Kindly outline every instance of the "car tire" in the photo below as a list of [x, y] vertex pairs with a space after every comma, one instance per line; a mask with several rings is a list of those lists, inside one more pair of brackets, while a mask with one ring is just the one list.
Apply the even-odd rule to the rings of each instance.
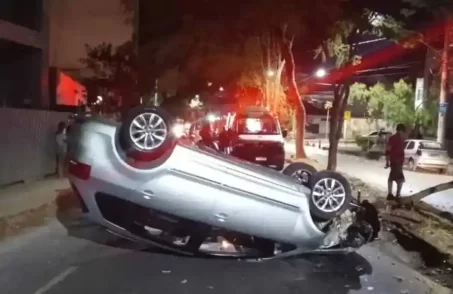
[[153, 107], [145, 107], [139, 106], [128, 112], [125, 119], [120, 128], [120, 141], [123, 148], [127, 155], [139, 161], [151, 161], [159, 158], [175, 145], [176, 139], [172, 131], [172, 120], [170, 115], [162, 109]]
[[310, 187], [310, 178], [317, 172], [316, 168], [306, 163], [300, 162], [295, 162], [290, 164], [281, 172], [284, 174], [293, 178], [297, 180], [303, 185], [307, 187]]
[[416, 171], [417, 169], [417, 167], [415, 163], [414, 159], [410, 158], [408, 162], [408, 170], [412, 171]]
[[310, 187], [311, 191], [309, 198], [310, 211], [313, 217], [317, 220], [325, 221], [330, 220], [338, 216], [348, 209], [353, 198], [351, 187], [347, 179], [340, 174], [332, 171], [325, 170], [313, 174], [310, 180]]
[[277, 164], [275, 168], [277, 171], [282, 171], [284, 168], [284, 163], [279, 163], [281, 164]]

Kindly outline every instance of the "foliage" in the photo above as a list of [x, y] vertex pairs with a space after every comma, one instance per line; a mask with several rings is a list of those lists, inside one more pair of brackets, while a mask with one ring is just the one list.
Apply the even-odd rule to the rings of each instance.
[[96, 83], [99, 93], [109, 93], [113, 95], [107, 95], [103, 98], [110, 96], [114, 100], [122, 99], [123, 105], [127, 105], [132, 95], [136, 92], [137, 80], [137, 63], [132, 42], [127, 42], [119, 46], [115, 47], [111, 44], [107, 43], [102, 43], [95, 46], [86, 45], [87, 56], [80, 60], [85, 67], [91, 70], [94, 76], [90, 81]]
[[361, 62], [361, 56], [358, 56], [358, 43], [366, 35], [393, 37], [400, 30], [401, 24], [383, 8], [379, 1], [360, 1], [350, 0], [343, 2], [340, 18], [333, 27], [329, 37], [322, 42], [316, 51], [315, 58], [320, 58], [323, 62], [333, 64], [335, 68], [330, 70], [333, 72], [326, 78], [330, 83], [334, 84], [334, 98], [332, 106], [330, 125], [329, 144], [328, 169], [335, 170], [337, 162], [336, 155], [338, 147], [338, 143], [341, 136], [344, 122], [343, 118], [343, 114], [346, 109], [351, 90], [352, 76], [354, 72], [354, 67]]
[[428, 128], [434, 126], [433, 119], [436, 114], [435, 103], [430, 99], [421, 107], [415, 109], [415, 92], [413, 86], [402, 79], [393, 84], [392, 87], [387, 87], [380, 82], [368, 88], [365, 84], [356, 83], [351, 86], [351, 97], [353, 101], [358, 101], [366, 103], [368, 114], [374, 119], [382, 118], [394, 124], [403, 123], [409, 126], [419, 123]]

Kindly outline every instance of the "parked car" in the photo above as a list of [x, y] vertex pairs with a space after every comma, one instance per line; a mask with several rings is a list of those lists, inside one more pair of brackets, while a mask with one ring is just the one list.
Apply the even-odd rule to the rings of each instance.
[[447, 169], [450, 162], [450, 159], [447, 152], [440, 143], [432, 140], [407, 140], [405, 143], [405, 160], [407, 164], [409, 169], [414, 171], [418, 168], [435, 169], [439, 171], [439, 173], [445, 173]]
[[391, 135], [392, 133], [389, 131], [379, 130], [381, 131], [375, 131], [371, 132], [368, 134], [364, 136], [364, 138], [368, 138], [371, 141], [375, 142], [379, 136], [380, 135], [384, 137], [385, 138]]
[[[190, 255], [285, 256], [314, 251], [342, 251], [359, 247], [374, 238], [379, 230], [379, 223], [376, 210], [368, 203], [361, 204], [353, 198], [350, 185], [342, 175], [331, 171], [322, 171], [314, 174], [310, 179], [310, 188], [300, 184], [292, 178], [281, 173], [193, 143], [189, 140], [177, 139], [172, 131], [172, 119], [163, 109], [138, 107], [130, 112], [122, 124], [93, 117], [78, 117], [74, 123], [69, 158], [69, 179], [85, 215], [95, 223], [105, 227], [108, 231], [133, 241], [151, 244], [176, 252]], [[226, 247], [235, 249], [230, 253], [225, 253]], [[225, 238], [219, 246], [219, 237]]]

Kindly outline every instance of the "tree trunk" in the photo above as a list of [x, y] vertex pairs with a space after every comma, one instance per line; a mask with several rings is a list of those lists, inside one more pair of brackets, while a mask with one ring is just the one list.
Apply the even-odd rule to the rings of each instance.
[[342, 134], [344, 122], [344, 112], [346, 108], [349, 96], [350, 88], [350, 82], [348, 81], [344, 83], [336, 85], [334, 89], [334, 100], [332, 105], [331, 116], [329, 123], [329, 145], [328, 162], [327, 169], [329, 170], [336, 171], [337, 166], [337, 162], [338, 144]]
[[304, 145], [305, 126], [306, 122], [305, 108], [303, 104], [301, 102], [301, 107], [296, 107], [295, 110], [296, 129], [295, 134], [296, 156], [296, 158], [306, 158], [307, 156], [305, 152]]
[[285, 73], [287, 82], [287, 86], [286, 95], [288, 102], [294, 107], [295, 111], [297, 125], [296, 128], [296, 136], [295, 140], [296, 146], [296, 158], [307, 158], [303, 143], [304, 139], [305, 128], [306, 118], [306, 113], [297, 85], [295, 75], [295, 63], [294, 56], [292, 50], [292, 46], [293, 42], [287, 38], [286, 31], [287, 30], [283, 29], [277, 33], [279, 33], [280, 46], [283, 59], [285, 63]]

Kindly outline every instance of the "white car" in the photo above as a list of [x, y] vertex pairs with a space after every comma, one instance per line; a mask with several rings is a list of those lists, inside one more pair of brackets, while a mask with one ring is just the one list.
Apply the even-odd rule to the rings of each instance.
[[432, 140], [418, 140], [413, 139], [405, 141], [405, 161], [407, 164], [409, 169], [414, 171], [418, 168], [435, 169], [441, 173], [445, 173], [447, 169], [450, 162], [447, 152], [440, 143]]
[[69, 179], [86, 217], [110, 231], [127, 239], [154, 245], [179, 253], [191, 255], [226, 255], [222, 250], [212, 250], [210, 246], [221, 237], [238, 249], [232, 255], [249, 255], [270, 257], [294, 255], [304, 252], [347, 251], [361, 246], [375, 237], [380, 228], [376, 210], [370, 203], [360, 203], [353, 198], [349, 182], [340, 174], [330, 171], [321, 171], [311, 175], [309, 187], [302, 185], [286, 174], [227, 155], [202, 145], [196, 145], [187, 139], [178, 139], [172, 129], [174, 121], [164, 110], [151, 107], [139, 107], [130, 111], [121, 124], [97, 118], [80, 117], [74, 122], [70, 137], [69, 160]]

